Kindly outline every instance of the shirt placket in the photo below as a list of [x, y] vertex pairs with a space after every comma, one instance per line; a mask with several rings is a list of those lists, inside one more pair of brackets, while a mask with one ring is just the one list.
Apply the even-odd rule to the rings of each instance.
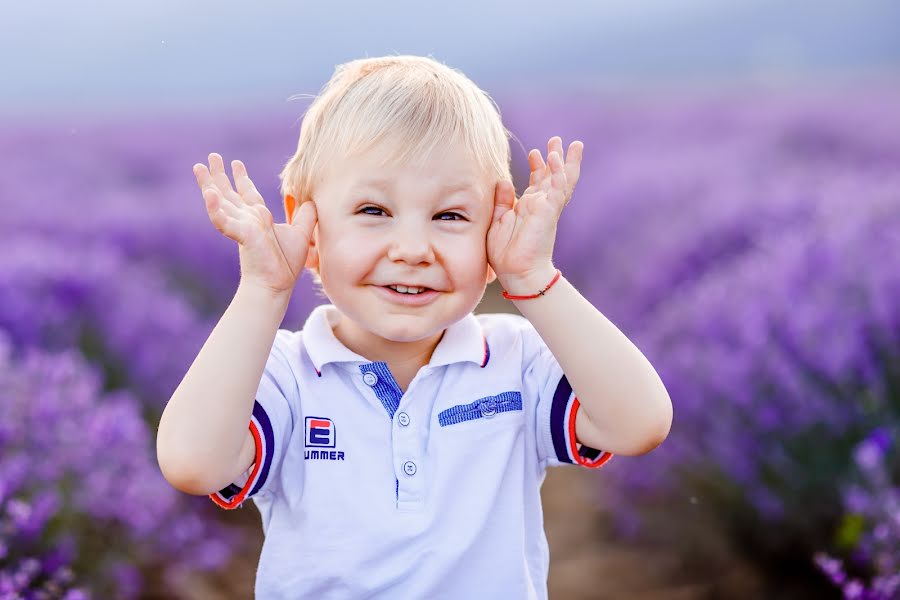
[[[395, 476], [394, 488], [398, 511], [418, 511], [424, 508], [426, 472], [423, 453], [424, 449], [420, 442], [420, 428], [426, 426], [423, 416], [414, 414], [409, 409], [410, 402], [404, 402], [407, 408], [400, 410], [401, 400], [404, 396], [385, 362], [372, 362], [359, 365], [363, 382], [370, 387], [384, 408], [392, 422], [392, 460]], [[411, 382], [406, 392], [406, 396], [410, 396], [424, 371], [420, 371]]]

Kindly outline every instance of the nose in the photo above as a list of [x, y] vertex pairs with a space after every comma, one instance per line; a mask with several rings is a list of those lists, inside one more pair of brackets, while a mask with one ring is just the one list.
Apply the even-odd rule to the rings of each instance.
[[412, 265], [416, 265], [426, 262], [430, 263], [434, 261], [434, 254], [428, 228], [410, 219], [407, 224], [396, 227], [392, 233], [392, 239], [389, 244], [388, 257], [391, 261], [402, 261]]

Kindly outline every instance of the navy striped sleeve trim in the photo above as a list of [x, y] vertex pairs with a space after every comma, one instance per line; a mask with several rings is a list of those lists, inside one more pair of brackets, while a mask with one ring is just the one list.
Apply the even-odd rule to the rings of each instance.
[[242, 487], [232, 483], [225, 488], [209, 496], [216, 504], [225, 509], [234, 509], [241, 505], [246, 498], [257, 494], [268, 478], [273, 459], [274, 449], [274, 432], [269, 418], [261, 404], [255, 400], [250, 422], [249, 429], [254, 438], [256, 447], [255, 460], [250, 476]]
[[581, 405], [564, 374], [558, 384], [552, 400], [550, 415], [550, 426], [554, 452], [561, 463], [577, 464], [590, 468], [596, 468], [600, 467], [613, 457], [612, 453], [588, 447], [577, 443], [575, 427], [577, 411]]

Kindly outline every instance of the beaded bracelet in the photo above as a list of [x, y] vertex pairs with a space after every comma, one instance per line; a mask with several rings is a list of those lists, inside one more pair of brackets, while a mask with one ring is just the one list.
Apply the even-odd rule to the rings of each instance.
[[561, 272], [560, 269], [557, 269], [556, 275], [550, 283], [544, 288], [534, 295], [523, 296], [519, 296], [509, 295], [506, 291], [502, 291], [502, 296], [507, 299], [512, 300], [530, 299], [535, 298], [541, 296], [557, 282], [561, 276]]

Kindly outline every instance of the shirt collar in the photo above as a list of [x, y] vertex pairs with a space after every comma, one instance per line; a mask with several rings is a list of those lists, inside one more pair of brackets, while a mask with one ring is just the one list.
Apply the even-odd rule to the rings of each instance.
[[[333, 304], [324, 304], [315, 307], [306, 320], [301, 333], [303, 345], [320, 377], [324, 365], [331, 362], [345, 362], [368, 363], [372, 361], [352, 351], [336, 338], [332, 329], [340, 317], [338, 310]], [[433, 352], [429, 366], [439, 366], [468, 361], [483, 367], [488, 363], [490, 351], [480, 323], [474, 314], [470, 312], [460, 320], [447, 327], [443, 336]]]

